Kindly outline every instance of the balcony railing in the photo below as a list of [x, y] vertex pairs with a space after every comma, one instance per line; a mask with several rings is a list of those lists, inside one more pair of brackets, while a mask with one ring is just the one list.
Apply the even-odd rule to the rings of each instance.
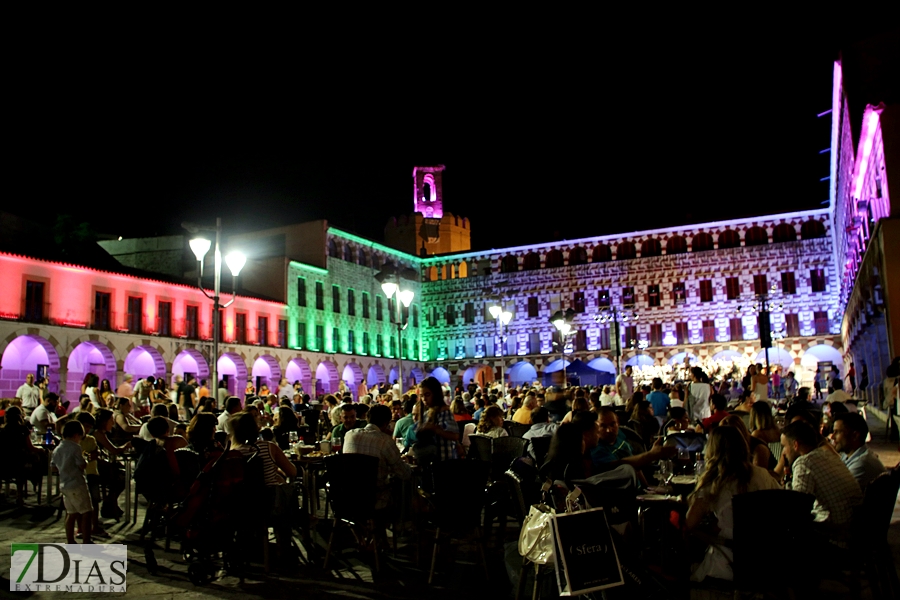
[[113, 311], [103, 311], [93, 310], [92, 312], [91, 327], [98, 330], [111, 331], [115, 325], [116, 315]]

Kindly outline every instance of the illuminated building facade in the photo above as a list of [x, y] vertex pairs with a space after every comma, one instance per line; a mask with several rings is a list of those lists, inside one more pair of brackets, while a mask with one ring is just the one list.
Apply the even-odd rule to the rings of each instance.
[[847, 363], [854, 361], [859, 384], [865, 366], [868, 377], [867, 397], [872, 401], [880, 401], [889, 391], [882, 389], [886, 370], [892, 359], [900, 354], [900, 213], [896, 191], [892, 198], [890, 182], [900, 181], [900, 109], [895, 102], [898, 97], [896, 70], [886, 69], [879, 77], [866, 70], [862, 59], [880, 52], [880, 40], [876, 39], [846, 50], [834, 67], [832, 117], [831, 207], [835, 238], [836, 264], [840, 265], [840, 309], [843, 316], [841, 332]]

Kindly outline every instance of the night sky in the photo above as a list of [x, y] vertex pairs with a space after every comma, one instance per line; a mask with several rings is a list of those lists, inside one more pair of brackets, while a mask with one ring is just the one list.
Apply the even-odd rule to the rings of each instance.
[[67, 73], [51, 95], [24, 91], [6, 138], [14, 150], [7, 164], [7, 211], [42, 219], [46, 208], [85, 217], [98, 232], [129, 237], [181, 232], [179, 222], [222, 217], [228, 231], [245, 231], [324, 217], [340, 227], [380, 241], [387, 217], [412, 211], [411, 173], [413, 165], [444, 163], [444, 209], [471, 218], [475, 248], [486, 248], [820, 207], [828, 198], [829, 155], [830, 116], [815, 116], [831, 107], [832, 63], [847, 33], [811, 28], [805, 33], [756, 30], [754, 34], [681, 30], [608, 41], [603, 35], [575, 43], [560, 35], [552, 41], [526, 33], [498, 37], [481, 31], [471, 42], [458, 40], [436, 55], [359, 49], [351, 58], [336, 53], [269, 60], [259, 69], [246, 57], [224, 78], [221, 65], [207, 73], [201, 61], [182, 60], [150, 65], [150, 56], [126, 70]]

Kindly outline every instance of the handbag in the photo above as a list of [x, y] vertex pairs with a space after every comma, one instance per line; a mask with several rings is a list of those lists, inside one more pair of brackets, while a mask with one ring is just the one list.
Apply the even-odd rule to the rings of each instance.
[[530, 507], [529, 512], [523, 523], [518, 542], [518, 547], [520, 555], [529, 561], [538, 565], [553, 564], [553, 547], [554, 541], [551, 523], [554, 512], [547, 504], [535, 504]]

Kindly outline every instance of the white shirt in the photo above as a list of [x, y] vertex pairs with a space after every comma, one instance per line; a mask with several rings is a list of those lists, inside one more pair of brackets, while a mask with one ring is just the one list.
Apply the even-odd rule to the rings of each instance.
[[42, 404], [32, 412], [30, 420], [33, 426], [38, 426], [43, 421], [48, 421], [52, 424], [56, 423], [57, 419], [56, 415], [52, 412], [44, 405]]
[[621, 373], [616, 379], [616, 386], [618, 395], [623, 399], [623, 403], [633, 395], [633, 377]]
[[230, 435], [232, 433], [231, 428], [228, 424], [230, 419], [233, 415], [226, 411], [222, 411], [218, 418], [217, 431], [224, 431]]
[[843, 403], [847, 400], [851, 400], [852, 396], [841, 389], [842, 390], [836, 390], [827, 396], [824, 403], [838, 402]]
[[[148, 422], [144, 422], [141, 426], [138, 436], [142, 439], [149, 442], [154, 440], [148, 429]], [[176, 426], [178, 425], [178, 423], [166, 417], [162, 417], [165, 418], [169, 425], [169, 436], [174, 435]]]
[[599, 396], [599, 400], [602, 406], [610, 406], [615, 404], [615, 400], [614, 396], [604, 393]]
[[95, 407], [100, 408], [104, 408], [100, 401], [100, 398], [97, 387], [86, 387], [85, 392], [89, 397], [91, 402]]
[[25, 383], [20, 386], [17, 391], [16, 397], [21, 399], [23, 408], [27, 408], [32, 409], [37, 408], [40, 404], [40, 389], [37, 385]]

